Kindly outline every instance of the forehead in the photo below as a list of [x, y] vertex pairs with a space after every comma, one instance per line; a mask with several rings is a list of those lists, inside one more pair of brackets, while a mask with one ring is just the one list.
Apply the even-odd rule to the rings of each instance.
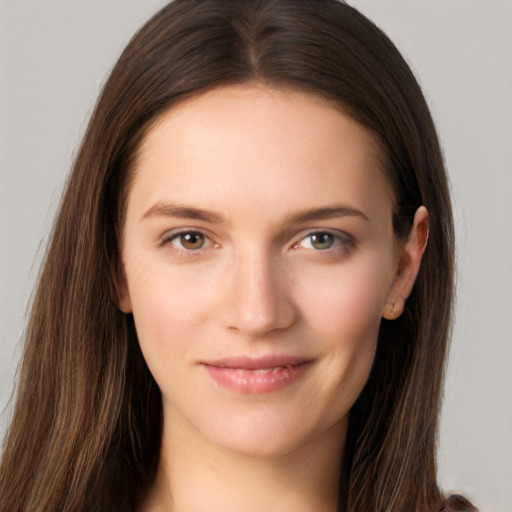
[[283, 89], [272, 89], [257, 85], [240, 85], [214, 89], [185, 102], [162, 116], [149, 131], [140, 147], [130, 196], [141, 201], [145, 198], [147, 203], [175, 199], [189, 203], [198, 200], [214, 203], [220, 201], [235, 203], [242, 197], [249, 204], [278, 208], [284, 205], [297, 208], [308, 207], [304, 202], [338, 202], [342, 199], [357, 203], [379, 195], [392, 202], [392, 195], [383, 171], [381, 151], [372, 133], [327, 101], [309, 94]]

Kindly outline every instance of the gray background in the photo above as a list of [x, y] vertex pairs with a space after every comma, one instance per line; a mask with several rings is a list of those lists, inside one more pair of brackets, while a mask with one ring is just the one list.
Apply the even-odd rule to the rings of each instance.
[[[455, 328], [447, 378], [439, 448], [440, 480], [445, 489], [464, 492], [486, 512], [512, 511], [508, 490], [512, 481], [512, 243], [510, 190], [512, 181], [512, 0], [355, 0], [351, 2], [386, 31], [412, 65], [424, 89], [439, 130], [452, 183], [458, 239], [458, 295]], [[122, 48], [139, 25], [166, 2], [157, 0], [0, 0], [0, 377], [0, 435], [4, 430], [11, 407], [8, 403], [18, 359], [25, 312], [66, 175], [103, 80]]]

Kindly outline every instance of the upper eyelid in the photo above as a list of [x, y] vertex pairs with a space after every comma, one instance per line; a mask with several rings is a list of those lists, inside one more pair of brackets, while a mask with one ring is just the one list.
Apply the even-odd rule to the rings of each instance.
[[[194, 228], [177, 228], [175, 229], [167, 230], [161, 235], [157, 241], [158, 246], [174, 252], [177, 254], [188, 255], [197, 255], [216, 248], [219, 247], [208, 234], [203, 231], [205, 230]], [[197, 249], [187, 249], [184, 247], [180, 247], [176, 245], [175, 240], [181, 236], [188, 233], [196, 233], [202, 235], [206, 242], [205, 246]]]
[[192, 227], [181, 227], [179, 228], [175, 228], [164, 231], [159, 238], [160, 241], [164, 242], [174, 238], [180, 235], [190, 233], [198, 233], [204, 236], [210, 240], [213, 238], [208, 232], [208, 231], [202, 228]]
[[356, 241], [355, 237], [345, 231], [337, 229], [329, 228], [312, 228], [302, 233], [298, 234], [294, 243], [295, 244], [312, 235], [325, 233], [334, 236], [335, 238], [354, 242]]

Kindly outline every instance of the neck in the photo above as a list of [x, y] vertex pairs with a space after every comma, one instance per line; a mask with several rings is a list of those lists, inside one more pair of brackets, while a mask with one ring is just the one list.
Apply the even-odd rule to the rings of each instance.
[[148, 512], [212, 512], [221, 510], [225, 512], [267, 512], [336, 512], [338, 508], [338, 498], [341, 475], [343, 445], [346, 432], [346, 423], [338, 424], [292, 452], [271, 456], [260, 457], [231, 451], [213, 444], [197, 433], [193, 437], [189, 430], [171, 422], [165, 422], [160, 460], [156, 480], [149, 494], [144, 510]]

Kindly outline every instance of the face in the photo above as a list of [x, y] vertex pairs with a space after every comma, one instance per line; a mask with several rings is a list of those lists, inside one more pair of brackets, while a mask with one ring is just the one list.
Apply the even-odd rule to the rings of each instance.
[[210, 91], [166, 114], [149, 132], [141, 148], [128, 200], [122, 250], [126, 283], [119, 307], [133, 314], [142, 352], [163, 396], [164, 424], [173, 423], [214, 445], [247, 454], [269, 456], [287, 453], [334, 431], [344, 431], [350, 409], [365, 384], [374, 356], [381, 316], [396, 283], [401, 251], [392, 229], [392, 195], [380, 164], [378, 149], [370, 133], [339, 110], [317, 98], [297, 92], [272, 90], [256, 86], [231, 86]]

